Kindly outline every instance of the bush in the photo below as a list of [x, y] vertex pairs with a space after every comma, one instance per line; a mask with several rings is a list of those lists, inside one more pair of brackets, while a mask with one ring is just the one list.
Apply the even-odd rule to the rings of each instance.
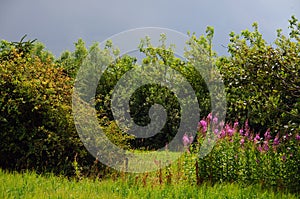
[[7, 169], [15, 169], [19, 170], [28, 169], [34, 169], [39, 172], [44, 171], [51, 171], [55, 173], [63, 173], [67, 175], [73, 174], [72, 162], [76, 152], [80, 160], [92, 162], [92, 159], [84, 148], [76, 132], [71, 112], [71, 98], [72, 90], [71, 79], [64, 74], [62, 69], [57, 67], [52, 61], [51, 56], [47, 59], [45, 56], [43, 61], [32, 53], [35, 44], [26, 41], [27, 45], [15, 44], [10, 42], [2, 41], [0, 50], [1, 54], [0, 71], [0, 126], [1, 132], [0, 137], [1, 141], [0, 150], [1, 167]]

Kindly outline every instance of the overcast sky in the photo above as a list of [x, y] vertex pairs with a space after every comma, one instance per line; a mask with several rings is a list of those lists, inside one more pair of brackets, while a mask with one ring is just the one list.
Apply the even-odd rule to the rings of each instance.
[[85, 0], [81, 1], [73, 0], [0, 0], [0, 39], [12, 41], [19, 41], [23, 35], [27, 34], [29, 39], [37, 39], [45, 44], [46, 48], [58, 56], [63, 50], [74, 50], [74, 44], [80, 37], [89, 45], [96, 41], [100, 42], [117, 33], [133, 28], [153, 26], [173, 29], [185, 33], [188, 31], [194, 32], [198, 35], [204, 34], [207, 26], [215, 27], [214, 48], [218, 53], [222, 55], [226, 54], [226, 49], [222, 45], [226, 46], [229, 40], [228, 34], [232, 31], [239, 32], [247, 28], [251, 30], [251, 24], [256, 21], [259, 23], [259, 28], [267, 42], [272, 42], [276, 36], [276, 29], [281, 28], [287, 33], [288, 21], [293, 14], [300, 20], [300, 0], [185, 0], [111, 0], [107, 1], [99, 0]]

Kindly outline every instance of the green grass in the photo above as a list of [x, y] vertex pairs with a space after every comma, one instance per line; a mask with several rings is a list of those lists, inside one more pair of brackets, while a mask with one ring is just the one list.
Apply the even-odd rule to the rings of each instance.
[[218, 184], [212, 187], [204, 184], [200, 186], [192, 186], [187, 183], [181, 183], [169, 185], [165, 184], [161, 185], [157, 185], [147, 184], [146, 186], [141, 183], [135, 183], [134, 176], [130, 175], [123, 179], [98, 181], [88, 179], [84, 179], [80, 181], [73, 180], [69, 180], [63, 177], [52, 176], [51, 174], [42, 176], [31, 172], [26, 172], [22, 174], [16, 173], [8, 173], [0, 170], [0, 181], [2, 182], [0, 186], [0, 198], [51, 198], [110, 198], [129, 198], [131, 199], [140, 198], [203, 198], [207, 199], [214, 198], [284, 198], [292, 199], [298, 196], [287, 193], [277, 192], [262, 189], [259, 185], [243, 187], [237, 184]]

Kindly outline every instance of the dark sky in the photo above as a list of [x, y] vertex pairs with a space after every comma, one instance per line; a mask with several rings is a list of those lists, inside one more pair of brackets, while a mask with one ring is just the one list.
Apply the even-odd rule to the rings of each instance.
[[45, 44], [47, 48], [57, 56], [64, 50], [74, 50], [74, 44], [80, 37], [89, 45], [96, 41], [100, 42], [113, 35], [126, 30], [135, 28], [152, 26], [173, 29], [185, 33], [189, 31], [200, 35], [205, 33], [206, 26], [211, 26], [215, 27], [214, 48], [221, 55], [226, 54], [226, 49], [222, 45], [226, 46], [229, 40], [228, 34], [232, 31], [239, 32], [247, 28], [251, 30], [251, 24], [256, 21], [259, 23], [259, 28], [267, 42], [272, 42], [276, 36], [276, 29], [281, 28], [287, 33], [288, 21], [293, 14], [300, 20], [300, 0], [294, 0], [185, 0], [125, 0], [112, 0], [108, 1], [96, 0], [84, 0], [82, 1], [72, 0], [0, 0], [0, 39], [12, 41], [19, 41], [22, 36], [27, 34], [29, 39], [36, 38]]

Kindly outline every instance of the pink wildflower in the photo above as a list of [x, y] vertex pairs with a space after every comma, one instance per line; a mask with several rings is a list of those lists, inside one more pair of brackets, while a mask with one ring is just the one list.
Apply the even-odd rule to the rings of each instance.
[[257, 147], [258, 151], [262, 152], [263, 149], [261, 145], [260, 145]]
[[263, 148], [264, 151], [268, 151], [269, 149], [268, 141], [264, 141]]
[[224, 121], [221, 121], [219, 124], [219, 125], [222, 129], [224, 125]]
[[207, 130], [207, 122], [205, 120], [201, 120], [199, 123], [200, 127], [202, 127], [203, 132], [206, 132]]
[[186, 147], [190, 142], [188, 135], [187, 136], [186, 132], [182, 138], [183, 145]]
[[273, 146], [275, 146], [279, 145], [279, 139], [278, 134], [277, 134], [273, 141]]
[[192, 144], [194, 139], [193, 135], [190, 135], [189, 138], [189, 144]]
[[210, 122], [212, 119], [212, 113], [209, 113], [207, 117], [207, 118]]
[[255, 138], [254, 139], [255, 144], [256, 142], [260, 141], [260, 137], [259, 134], [256, 134]]
[[243, 137], [240, 141], [240, 144], [243, 145], [245, 141], [245, 139]]
[[227, 135], [231, 137], [233, 135], [234, 131], [234, 129], [233, 129], [227, 124], [226, 123], [225, 130], [227, 134]]
[[217, 129], [214, 130], [215, 135], [217, 135], [219, 130]]
[[216, 124], [218, 123], [218, 118], [216, 117], [213, 118], [213, 123]]
[[243, 135], [244, 130], [242, 129], [240, 129], [239, 132], [242, 137]]
[[267, 130], [264, 135], [265, 139], [266, 140], [270, 140], [271, 139], [270, 130], [271, 129], [267, 129]]
[[224, 138], [226, 135], [226, 133], [224, 129], [222, 129], [218, 137], [220, 138]]
[[237, 129], [237, 128], [239, 124], [239, 123], [240, 122], [236, 121], [235, 120], [233, 128], [236, 129]]

